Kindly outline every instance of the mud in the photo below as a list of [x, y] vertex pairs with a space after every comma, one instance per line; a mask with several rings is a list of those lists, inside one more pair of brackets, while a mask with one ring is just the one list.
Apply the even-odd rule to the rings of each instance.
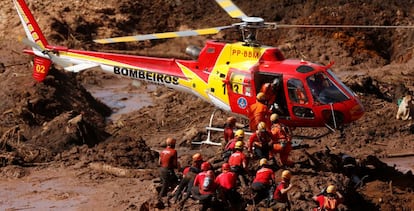
[[[156, 200], [158, 151], [164, 147], [164, 140], [170, 136], [177, 138], [180, 163], [185, 166], [194, 152], [199, 151], [218, 167], [220, 152], [219, 147], [191, 145], [192, 141], [207, 140], [206, 127], [215, 108], [194, 96], [147, 84], [127, 82], [94, 69], [76, 74], [68, 73], [53, 68], [44, 83], [35, 83], [31, 76], [30, 58], [20, 52], [25, 47], [13, 38], [25, 35], [10, 0], [0, 10], [0, 84], [3, 88], [0, 94], [0, 172], [1, 178], [0, 209], [58, 210], [131, 210], [178, 209], [175, 204], [170, 207]], [[342, 134], [338, 131], [325, 137], [313, 140], [303, 140], [308, 147], [294, 150], [291, 157], [296, 162], [292, 168], [294, 188], [290, 196], [293, 210], [307, 210], [315, 205], [310, 199], [330, 183], [335, 183], [346, 198], [341, 210], [410, 210], [414, 209], [413, 180], [412, 171], [399, 171], [398, 166], [387, 166], [387, 155], [414, 152], [413, 120], [403, 121], [395, 119], [398, 98], [414, 92], [413, 53], [412, 43], [414, 32], [410, 30], [308, 29], [281, 29], [262, 33], [259, 38], [265, 44], [280, 47], [286, 57], [301, 58], [321, 63], [336, 62], [333, 69], [346, 85], [358, 94], [367, 112], [359, 121], [345, 127]], [[148, 1], [112, 0], [83, 2], [70, 0], [64, 1], [28, 1], [50, 43], [78, 49], [108, 51], [165, 57], [188, 58], [183, 51], [188, 44], [202, 45], [203, 41], [212, 38], [231, 40], [239, 38], [239, 34], [230, 31], [211, 37], [184, 38], [102, 46], [90, 42], [96, 38], [210, 27], [234, 23], [213, 1]], [[254, 2], [238, 0], [234, 1], [246, 14], [260, 16], [270, 21], [304, 24], [390, 24], [401, 25], [413, 23], [413, 4], [380, 0], [362, 4], [358, 1], [332, 3], [327, 1], [290, 2], [258, 1]], [[343, 167], [343, 154], [355, 158], [357, 173], [353, 174]], [[294, 134], [317, 135], [324, 131], [316, 128], [296, 128]], [[228, 113], [220, 113], [214, 121], [214, 126], [222, 126]], [[190, 200], [183, 206], [184, 211], [197, 209], [197, 201]], [[406, 163], [412, 168], [413, 157], [400, 158], [397, 164]], [[221, 133], [212, 133], [212, 141], [220, 141]], [[245, 199], [249, 197], [249, 190], [241, 190]], [[277, 169], [277, 176], [283, 170]]]

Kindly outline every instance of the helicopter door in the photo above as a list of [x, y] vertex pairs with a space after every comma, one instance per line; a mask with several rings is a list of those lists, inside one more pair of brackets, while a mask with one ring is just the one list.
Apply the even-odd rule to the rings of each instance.
[[226, 84], [227, 88], [224, 90], [228, 90], [228, 94], [230, 103], [229, 103], [232, 111], [238, 113], [246, 113], [247, 105], [251, 104], [255, 102], [255, 97], [252, 97], [252, 92], [251, 79], [250, 75], [249, 75], [244, 72], [240, 72], [236, 70], [230, 70], [229, 77]]
[[287, 108], [283, 84], [283, 75], [279, 74], [268, 74], [264, 73], [256, 72], [255, 77], [256, 93], [260, 92], [264, 93], [267, 99], [267, 105], [272, 112], [273, 113], [278, 113], [279, 117], [285, 119], [289, 117], [289, 113]]
[[291, 114], [292, 119], [302, 119], [306, 122], [307, 119], [314, 119], [315, 117], [314, 111], [313, 111], [310, 103], [309, 102], [309, 97], [308, 97], [303, 84], [301, 80], [292, 78], [287, 81], [287, 85], [289, 106], [289, 110], [292, 115]]

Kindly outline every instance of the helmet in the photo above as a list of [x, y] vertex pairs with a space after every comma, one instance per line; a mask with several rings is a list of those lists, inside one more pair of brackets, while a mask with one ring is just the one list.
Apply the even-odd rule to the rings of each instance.
[[206, 171], [211, 169], [211, 166], [209, 162], [203, 162], [201, 165], [201, 169], [202, 171]]
[[259, 165], [260, 166], [267, 165], [268, 162], [266, 158], [262, 158], [261, 160], [260, 158]]
[[267, 83], [263, 84], [260, 91], [264, 93], [269, 93], [267, 92], [271, 89], [269, 89], [270, 87], [270, 83]]
[[284, 170], [282, 173], [282, 179], [288, 179], [288, 181], [291, 177], [292, 176], [290, 171], [288, 170]]
[[176, 144], [176, 140], [173, 138], [170, 137], [166, 139], [166, 142], [167, 146], [171, 146]]
[[272, 87], [275, 88], [276, 88], [280, 86], [280, 78], [278, 77], [274, 79], [272, 83]]
[[209, 177], [214, 179], [214, 171], [210, 170], [208, 170], [206, 174], [206, 177]]
[[273, 113], [270, 117], [271, 122], [273, 122], [277, 120], [278, 120], [279, 116], [277, 115], [279, 114]]
[[266, 129], [266, 123], [264, 122], [259, 122], [259, 123], [257, 127], [258, 131], [265, 131]]
[[258, 101], [262, 101], [266, 100], [266, 97], [264, 93], [263, 92], [259, 92], [256, 97], [256, 98]]
[[223, 163], [222, 166], [222, 171], [229, 171], [230, 169], [230, 167], [229, 163]]
[[331, 194], [332, 192], [332, 194], [336, 193], [336, 187], [333, 185], [329, 185], [326, 190], [327, 193]]
[[228, 117], [226, 121], [227, 123], [231, 124], [235, 124], [237, 121], [235, 117], [231, 116], [232, 117]]
[[243, 141], [237, 141], [235, 145], [235, 149], [242, 149], [244, 145]]
[[244, 130], [240, 129], [236, 131], [235, 136], [238, 137], [244, 137]]
[[202, 157], [200, 153], [196, 153], [192, 156], [192, 160], [195, 162], [196, 161], [201, 161], [202, 159]]

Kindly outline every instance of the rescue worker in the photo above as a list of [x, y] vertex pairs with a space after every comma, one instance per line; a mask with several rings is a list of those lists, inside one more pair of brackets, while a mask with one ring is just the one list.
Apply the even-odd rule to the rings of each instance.
[[195, 177], [193, 186], [192, 191], [192, 196], [202, 204], [202, 206], [201, 210], [207, 210], [210, 206], [211, 200], [216, 189], [215, 179], [214, 177], [214, 173], [211, 169], [211, 164], [208, 162], [204, 162], [201, 164], [201, 168], [202, 172], [201, 172]]
[[249, 120], [249, 126], [251, 131], [257, 130], [256, 129], [259, 122], [264, 122], [269, 124], [266, 125], [270, 126], [270, 123], [269, 118], [271, 113], [267, 105], [266, 104], [266, 99], [267, 101], [265, 94], [261, 92], [259, 92], [256, 97], [256, 103], [255, 103], [251, 105], [247, 108], [247, 113]]
[[166, 139], [166, 148], [160, 152], [159, 163], [160, 167], [159, 169], [162, 186], [158, 197], [162, 197], [166, 196], [169, 189], [173, 187], [174, 183], [178, 182], [177, 181], [177, 177], [174, 171], [174, 169], [178, 169], [178, 161], [177, 152], [175, 149], [176, 140], [170, 137]]
[[280, 88], [280, 80], [279, 78], [275, 78], [272, 82], [273, 83], [264, 83], [261, 88], [260, 91], [260, 92], [264, 93], [267, 101], [267, 103], [266, 103], [269, 108], [274, 107], [278, 107], [277, 103], [275, 106], [276, 100], [276, 98]]
[[232, 210], [241, 210], [240, 202], [241, 200], [241, 195], [237, 192], [236, 188], [237, 182], [237, 176], [234, 172], [230, 171], [230, 165], [227, 163], [223, 163], [221, 168], [222, 172], [216, 177], [215, 182], [217, 186], [218, 194], [218, 198], [223, 202], [227, 204], [229, 209]]
[[251, 135], [249, 139], [248, 146], [248, 152], [258, 159], [265, 158], [269, 158], [269, 156], [270, 146], [272, 142], [272, 138], [271, 134], [266, 128], [266, 123], [262, 122], [261, 122], [257, 125], [257, 129], [256, 132]]
[[275, 101], [276, 97], [276, 93], [273, 93], [272, 86], [272, 84], [270, 83], [264, 83], [261, 88], [260, 91], [262, 94], [263, 92], [266, 98], [266, 104], [269, 108]]
[[232, 172], [236, 173], [237, 174], [242, 186], [246, 186], [247, 182], [246, 181], [245, 175], [247, 172], [247, 165], [248, 167], [247, 157], [243, 152], [244, 144], [245, 143], [241, 141], [237, 141], [235, 145], [235, 152], [232, 153], [229, 159], [229, 164]]
[[232, 117], [228, 117], [224, 126], [224, 135], [223, 133], [224, 140], [224, 144], [223, 142], [222, 146], [225, 146], [230, 140], [234, 138], [235, 135], [233, 131], [235, 127], [237, 121], [235, 117], [231, 116]]
[[284, 170], [281, 175], [282, 179], [280, 183], [277, 186], [275, 191], [274, 192], [273, 196], [273, 200], [271, 204], [271, 209], [274, 210], [290, 210], [290, 203], [288, 199], [288, 192], [292, 189], [293, 185], [290, 182], [292, 176], [290, 171], [288, 170]]
[[268, 164], [268, 160], [266, 158], [262, 158], [259, 162], [260, 169], [257, 171], [254, 179], [252, 183], [251, 187], [256, 194], [254, 198], [254, 203], [257, 204], [264, 199], [265, 199], [272, 195], [273, 193], [271, 190], [275, 182], [275, 178], [273, 170], [269, 168]]
[[270, 118], [271, 122], [272, 122], [271, 131], [272, 138], [271, 151], [271, 153], [270, 151], [271, 157], [277, 156], [275, 155], [279, 154], [279, 160], [281, 165], [284, 166], [290, 166], [294, 163], [288, 159], [289, 155], [292, 150], [292, 136], [290, 133], [289, 129], [283, 124], [279, 122], [279, 118], [278, 114], [272, 114]]
[[230, 156], [234, 151], [235, 145], [237, 142], [238, 141], [242, 141], [244, 144], [244, 134], [245, 136], [244, 130], [240, 129], [236, 131], [235, 136], [234, 138], [229, 141], [226, 145], [224, 149], [223, 155], [222, 156], [224, 161], [227, 162]]
[[321, 92], [325, 90], [325, 89], [330, 86], [329, 81], [322, 73], [318, 73], [313, 76], [313, 81], [311, 76], [307, 80], [310, 89], [313, 97], [316, 102], [319, 103], [320, 103], [321, 100], [320, 97]]
[[183, 177], [174, 193], [174, 198], [173, 196], [174, 203], [178, 202], [180, 199], [180, 204], [182, 204], [189, 198], [191, 194], [191, 190], [193, 186], [194, 180], [196, 175], [201, 172], [201, 165], [203, 161], [202, 155], [199, 153], [195, 153], [192, 157], [192, 162], [191, 166], [184, 168], [183, 173]]
[[337, 191], [335, 186], [333, 185], [329, 185], [322, 193], [312, 197], [313, 200], [318, 203], [319, 207], [314, 209], [315, 211], [319, 210], [334, 211], [338, 210], [338, 205], [342, 203], [343, 203], [343, 196]]

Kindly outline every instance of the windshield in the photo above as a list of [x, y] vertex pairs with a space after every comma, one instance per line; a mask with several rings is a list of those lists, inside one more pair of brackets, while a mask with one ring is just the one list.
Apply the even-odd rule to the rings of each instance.
[[324, 104], [335, 103], [344, 101], [349, 99], [323, 72], [322, 72], [320, 72], [310, 76], [306, 79], [311, 91], [313, 99], [317, 102]]

